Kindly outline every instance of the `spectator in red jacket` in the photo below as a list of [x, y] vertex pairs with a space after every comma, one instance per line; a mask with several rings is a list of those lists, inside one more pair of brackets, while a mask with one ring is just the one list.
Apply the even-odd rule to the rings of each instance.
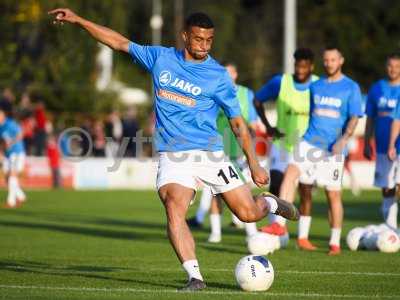
[[61, 187], [61, 175], [60, 168], [61, 164], [60, 159], [60, 152], [58, 146], [58, 144], [56, 138], [52, 135], [51, 134], [48, 138], [47, 143], [47, 154], [49, 165], [51, 169], [52, 175], [52, 184], [54, 188], [57, 188]]

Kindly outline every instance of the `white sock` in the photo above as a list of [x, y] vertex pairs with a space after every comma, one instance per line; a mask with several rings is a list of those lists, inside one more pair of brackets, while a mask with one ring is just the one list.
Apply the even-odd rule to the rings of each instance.
[[212, 235], [221, 236], [221, 215], [219, 214], [210, 214], [210, 219], [211, 233]]
[[389, 212], [389, 209], [391, 206], [395, 201], [395, 197], [394, 196], [392, 197], [384, 197], [382, 203], [381, 208], [383, 216], [383, 219], [386, 220]]
[[265, 201], [266, 201], [269, 208], [270, 213], [275, 213], [278, 207], [278, 205], [276, 201], [273, 197], [268, 196], [264, 196]]
[[16, 192], [18, 188], [18, 181], [16, 177], [14, 176], [10, 176], [8, 180], [8, 192], [7, 201], [8, 205], [13, 206], [17, 205], [16, 204]]
[[397, 221], [398, 207], [398, 203], [395, 199], [394, 201], [389, 208], [386, 220], [387, 225], [388, 225], [393, 228], [397, 228]]
[[22, 202], [26, 200], [26, 196], [25, 194], [19, 185], [19, 182], [18, 185], [16, 192], [16, 196], [18, 199], [18, 200], [22, 201]]
[[201, 197], [200, 202], [198, 209], [196, 213], [196, 219], [198, 223], [202, 224], [204, 221], [205, 216], [208, 212], [210, 208], [213, 195], [212, 196], [211, 188], [207, 186], [204, 186]]
[[182, 266], [187, 273], [188, 275], [189, 280], [191, 280], [193, 278], [199, 279], [199, 280], [203, 281], [203, 278], [200, 272], [199, 265], [197, 260], [188, 260], [183, 263]]
[[331, 228], [331, 235], [329, 243], [329, 245], [340, 246], [341, 228]]
[[231, 216], [232, 214], [232, 222], [236, 225], [240, 226], [244, 224], [236, 215], [232, 213]]
[[246, 235], [249, 237], [257, 233], [258, 232], [257, 227], [255, 222], [250, 222], [252, 223], [244, 223], [245, 228], [246, 232]]
[[299, 220], [298, 229], [298, 239], [308, 239], [309, 233], [312, 217], [310, 216], [301, 215]]
[[286, 225], [286, 221], [287, 221], [284, 217], [277, 215], [275, 218], [275, 222], [282, 226], [285, 226]]
[[271, 224], [275, 222], [276, 222], [277, 218], [276, 219], [277, 215], [270, 213], [269, 212], [268, 217], [269, 223]]

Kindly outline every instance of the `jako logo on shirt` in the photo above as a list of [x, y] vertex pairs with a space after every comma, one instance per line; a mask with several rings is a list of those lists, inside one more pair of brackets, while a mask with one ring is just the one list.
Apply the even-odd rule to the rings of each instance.
[[169, 84], [169, 81], [170, 83], [172, 77], [170, 72], [168, 71], [162, 71], [159, 76], [159, 81], [161, 86], [165, 86], [165, 85]]
[[171, 83], [172, 76], [170, 72], [165, 70], [160, 73], [159, 77], [159, 81], [161, 86], [165, 86], [170, 84], [170, 86], [175, 87], [185, 92], [191, 93], [195, 96], [200, 95], [202, 91], [201, 87], [196, 86], [192, 83], [186, 81], [177, 77], [176, 76], [175, 80]]
[[333, 106], [337, 108], [341, 107], [342, 101], [342, 100], [338, 98], [324, 96], [316, 95], [315, 94], [314, 99], [315, 104], [331, 106]]
[[396, 106], [397, 100], [398, 99], [389, 99], [385, 97], [380, 97], [378, 103], [378, 107], [383, 108], [385, 108], [387, 106], [389, 108], [394, 108]]

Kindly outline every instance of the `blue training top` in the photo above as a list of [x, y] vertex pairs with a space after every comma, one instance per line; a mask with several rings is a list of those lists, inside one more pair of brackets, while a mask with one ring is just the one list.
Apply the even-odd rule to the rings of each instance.
[[236, 97], [236, 89], [226, 69], [209, 56], [203, 62], [186, 61], [184, 57], [184, 51], [173, 48], [167, 48], [159, 46], [144, 46], [131, 42], [129, 46], [129, 52], [134, 61], [146, 69], [152, 76], [154, 91], [154, 107], [156, 119], [155, 128], [155, 144], [158, 152], [169, 151], [200, 150], [217, 151], [223, 149], [222, 137], [217, 132], [216, 121], [219, 109], [222, 108], [229, 119], [241, 115], [239, 103]]

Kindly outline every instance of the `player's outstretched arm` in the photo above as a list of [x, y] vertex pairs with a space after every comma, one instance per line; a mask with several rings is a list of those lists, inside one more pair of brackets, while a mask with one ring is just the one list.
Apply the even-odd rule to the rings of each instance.
[[115, 50], [126, 52], [128, 52], [129, 44], [130, 41], [125, 37], [119, 33], [108, 28], [97, 24], [83, 18], [76, 14], [72, 10], [65, 8], [60, 8], [49, 11], [48, 13], [55, 16], [54, 24], [62, 24], [65, 22], [76, 24], [83, 28], [87, 31], [98, 41], [110, 47]]
[[261, 167], [259, 163], [253, 148], [251, 136], [247, 127], [247, 125], [244, 120], [240, 115], [239, 117], [235, 117], [230, 119], [230, 124], [231, 128], [237, 139], [239, 144], [240, 144], [245, 155], [251, 172], [254, 183], [259, 187], [263, 186], [269, 182], [269, 178], [266, 171]]
[[395, 148], [396, 141], [400, 133], [400, 120], [398, 119], [394, 119], [391, 126], [390, 138], [388, 150], [387, 156], [388, 154], [389, 159], [394, 160], [395, 160], [397, 155], [396, 150], [396, 146]]

